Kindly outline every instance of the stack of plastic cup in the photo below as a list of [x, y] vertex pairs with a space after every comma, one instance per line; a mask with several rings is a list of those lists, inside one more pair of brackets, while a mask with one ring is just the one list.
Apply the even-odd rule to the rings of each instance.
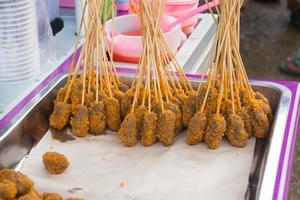
[[39, 57], [39, 49], [37, 29], [37, 24], [35, 6], [35, 0], [0, 0], [0, 95], [1, 93], [0, 104], [5, 105], [10, 102], [31, 85], [39, 73], [40, 66]]

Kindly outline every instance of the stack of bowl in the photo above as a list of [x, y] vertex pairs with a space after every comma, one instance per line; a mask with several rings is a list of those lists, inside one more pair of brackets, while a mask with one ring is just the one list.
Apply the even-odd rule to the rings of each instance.
[[[180, 18], [186, 15], [197, 8], [199, 3], [199, 0], [167, 0], [166, 3], [165, 10], [165, 14], [168, 15], [173, 16], [177, 18]], [[182, 23], [181, 28], [182, 26], [182, 31], [186, 34], [190, 34], [194, 29], [194, 28], [198, 21], [197, 15], [195, 15], [195, 16], [189, 19]], [[135, 2], [138, 6], [139, 3], [139, 0], [135, 0]]]
[[5, 105], [12, 101], [17, 95], [29, 86], [29, 84], [33, 82], [39, 72], [39, 51], [35, 5], [35, 0], [0, 0], [0, 92], [1, 96], [0, 101], [0, 107]]

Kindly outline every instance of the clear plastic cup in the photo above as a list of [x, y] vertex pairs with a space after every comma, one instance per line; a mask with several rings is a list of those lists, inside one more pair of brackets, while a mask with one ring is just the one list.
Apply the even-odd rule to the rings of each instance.
[[29, 45], [30, 43], [33, 46], [37, 45], [37, 38], [32, 37], [28, 37], [28, 38], [21, 40], [23, 39], [21, 39], [17, 41], [6, 41], [2, 42], [0, 38], [0, 46], [4, 48], [12, 48], [10, 49], [17, 48], [22, 48]]
[[25, 30], [31, 30], [33, 28], [37, 29], [37, 27], [36, 23], [29, 23], [21, 26], [17, 25], [13, 27], [4, 27], [0, 28], [0, 33], [10, 33], [21, 32]]
[[30, 77], [35, 75], [37, 69], [33, 69], [29, 70], [25, 71], [25, 70], [21, 72], [0, 74], [0, 81], [3, 80], [14, 80], [26, 77]]
[[31, 37], [32, 39], [32, 34], [26, 34], [24, 35], [14, 35], [4, 36], [0, 37], [0, 44], [4, 46], [8, 46], [8, 47], [12, 45], [12, 46], [16, 44], [23, 44], [27, 42], [28, 44], [28, 39], [29, 41]]
[[22, 0], [24, 1], [17, 2], [13, 2], [5, 3], [1, 2], [0, 5], [0, 12], [3, 11], [14, 11], [20, 9], [29, 8], [35, 5], [35, 1], [33, 0]]
[[25, 56], [29, 54], [33, 54], [36, 50], [36, 47], [35, 49], [33, 45], [30, 49], [30, 46], [29, 48], [19, 49], [11, 49], [13, 48], [4, 49], [0, 50], [0, 55], [3, 55], [0, 57], [4, 56], [2, 57], [11, 58], [20, 57], [21, 55], [21, 57]]
[[10, 72], [11, 71], [17, 71], [19, 70], [31, 68], [36, 65], [37, 62], [39, 62], [39, 59], [37, 58], [33, 58], [35, 59], [27, 60], [23, 60], [18, 63], [6, 63], [0, 64], [0, 71], [4, 72], [6, 71]]
[[25, 20], [24, 21], [20, 20], [19, 22], [4, 24], [2, 24], [4, 23], [0, 24], [0, 29], [6, 30], [8, 29], [12, 29], [19, 28], [21, 26], [28, 25], [30, 24], [35, 25], [35, 20], [34, 15], [32, 15], [31, 19]]
[[0, 26], [6, 25], [9, 24], [17, 24], [15, 25], [25, 22], [30, 22], [34, 19], [35, 15], [35, 13], [28, 13], [26, 16], [25, 14], [23, 15], [18, 17], [14, 16], [8, 17], [3, 17], [1, 14], [0, 22]]
[[6, 74], [0, 75], [0, 85], [5, 84], [9, 84], [13, 83], [13, 81], [19, 82], [25, 80], [36, 78], [38, 73], [39, 73], [39, 69], [36, 69], [31, 71], [15, 74]]

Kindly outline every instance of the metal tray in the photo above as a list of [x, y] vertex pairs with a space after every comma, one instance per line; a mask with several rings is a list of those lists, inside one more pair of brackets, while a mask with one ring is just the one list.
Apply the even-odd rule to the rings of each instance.
[[[289, 113], [291, 108], [292, 96], [292, 92], [286, 87], [277, 83], [266, 81], [253, 81], [252, 84], [255, 90], [262, 92], [269, 100], [275, 116], [269, 139], [257, 140], [253, 159], [247, 192], [245, 194], [245, 199], [273, 199], [274, 189], [276, 186], [276, 177], [278, 174], [278, 170], [275, 166], [279, 161], [284, 140], [285, 131]], [[29, 152], [40, 140], [49, 128], [48, 118], [52, 110], [52, 102], [59, 88], [66, 83], [66, 74], [61, 74], [51, 79], [39, 93], [41, 97], [37, 100], [33, 100], [23, 111], [21, 115], [16, 122], [10, 124], [4, 129], [0, 129], [0, 168], [12, 168], [19, 169]], [[132, 71], [124, 69], [118, 72], [123, 74], [123, 78], [132, 76]], [[187, 75], [195, 83], [200, 80], [198, 75]]]

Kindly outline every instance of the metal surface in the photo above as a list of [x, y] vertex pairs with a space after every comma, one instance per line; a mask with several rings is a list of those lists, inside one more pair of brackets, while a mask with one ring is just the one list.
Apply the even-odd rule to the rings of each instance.
[[[291, 92], [283, 86], [277, 83], [261, 81], [252, 82], [254, 89], [261, 92], [269, 99], [271, 107], [275, 115], [274, 121], [269, 138], [264, 140], [257, 140], [250, 174], [249, 175], [249, 182], [248, 189], [245, 195], [245, 199], [271, 199], [273, 191], [273, 187], [271, 187], [275, 182], [277, 170], [272, 163], [278, 163], [278, 161], [283, 139], [283, 135], [291, 100]], [[49, 128], [48, 118], [52, 110], [52, 102], [58, 89], [64, 85], [66, 81], [66, 75], [60, 75], [49, 84], [40, 93], [41, 98], [37, 101], [33, 102], [26, 108], [22, 117], [8, 128], [6, 130], [2, 130], [2, 134], [0, 138], [0, 168], [19, 168], [22, 161], [39, 140], [40, 140]], [[191, 78], [192, 81], [197, 82], [198, 78], [195, 79]]]

